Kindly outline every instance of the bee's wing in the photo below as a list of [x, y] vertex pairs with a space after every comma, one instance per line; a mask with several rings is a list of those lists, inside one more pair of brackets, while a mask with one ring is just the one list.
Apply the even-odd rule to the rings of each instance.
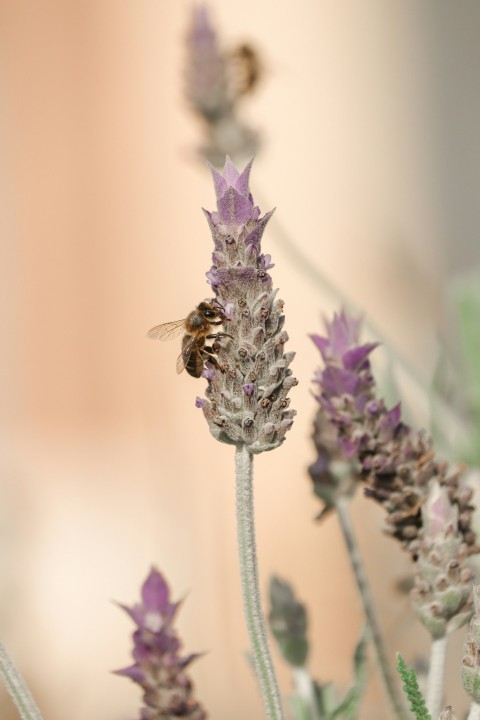
[[152, 339], [165, 340], [173, 339], [185, 331], [185, 319], [174, 321], [161, 324], [154, 327], [148, 331], [147, 336]]
[[185, 368], [185, 363], [184, 361], [183, 350], [178, 357], [176, 363], [176, 368], [177, 374], [180, 374]]
[[180, 374], [185, 368], [187, 364], [196, 341], [196, 338], [193, 336], [184, 337], [184, 341], [182, 346], [182, 350], [179, 356], [178, 355], [176, 366], [177, 374]]

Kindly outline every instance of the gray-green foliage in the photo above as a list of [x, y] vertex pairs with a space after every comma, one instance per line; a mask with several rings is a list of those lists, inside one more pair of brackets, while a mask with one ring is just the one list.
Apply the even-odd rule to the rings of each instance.
[[288, 583], [274, 576], [271, 580], [269, 589], [270, 599], [270, 605], [269, 620], [270, 628], [277, 642], [281, 654], [288, 664], [294, 667], [301, 667], [305, 664], [308, 653], [308, 643], [306, 634], [307, 628], [307, 614], [304, 605], [296, 599], [292, 588]]
[[327, 720], [353, 720], [358, 717], [362, 697], [366, 681], [366, 658], [367, 632], [363, 630], [354, 652], [354, 680], [351, 686], [340, 700], [336, 700], [336, 693], [331, 691], [331, 685], [320, 686], [316, 683], [317, 697], [317, 705], [322, 711], [320, 718]]
[[291, 712], [295, 720], [354, 720], [358, 715], [366, 679], [366, 632], [363, 631], [354, 653], [354, 679], [352, 685], [343, 696], [339, 696], [331, 682], [322, 684], [311, 678], [305, 667], [309, 646], [307, 635], [308, 619], [305, 607], [296, 597], [290, 584], [274, 576], [269, 585], [271, 607], [269, 615], [269, 624], [283, 658], [292, 668], [297, 691], [290, 697]]
[[407, 666], [401, 654], [397, 652], [397, 669], [403, 681], [403, 688], [410, 704], [410, 708], [414, 714], [416, 720], [431, 720], [431, 717], [426, 707], [425, 701], [419, 688], [417, 679], [413, 668]]

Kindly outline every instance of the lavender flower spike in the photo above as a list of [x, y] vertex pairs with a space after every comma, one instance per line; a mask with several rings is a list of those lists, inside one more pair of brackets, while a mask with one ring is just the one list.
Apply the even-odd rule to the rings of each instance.
[[320, 351], [325, 367], [316, 373], [314, 380], [319, 389], [317, 399], [327, 418], [336, 429], [338, 442], [346, 458], [358, 461], [361, 478], [366, 482], [366, 494], [381, 503], [387, 512], [387, 530], [416, 556], [418, 552], [422, 525], [421, 509], [426, 499], [430, 481], [434, 480], [447, 489], [450, 501], [458, 507], [458, 529], [469, 554], [479, 551], [471, 525], [473, 508], [470, 502], [473, 492], [461, 483], [460, 473], [449, 470], [448, 466], [435, 458], [431, 441], [423, 432], [415, 433], [401, 421], [400, 404], [388, 410], [383, 400], [376, 396], [375, 382], [371, 370], [369, 356], [377, 343], [359, 344], [360, 322], [341, 311], [326, 327], [326, 336], [313, 335], [312, 339]]
[[261, 217], [259, 208], [255, 205], [248, 186], [252, 160], [241, 174], [227, 156], [222, 174], [211, 168], [217, 200], [217, 211], [211, 212], [205, 211], [214, 240], [213, 264], [207, 276], [216, 300], [224, 309], [226, 335], [217, 339], [214, 345], [219, 365], [213, 377], [209, 378], [205, 401], [202, 408], [212, 434], [217, 440], [238, 446], [245, 445], [251, 453], [258, 453], [278, 447], [284, 440], [286, 432], [292, 427], [295, 411], [289, 409], [290, 400], [287, 396], [290, 390], [298, 382], [293, 376], [289, 367], [295, 352], [283, 352], [288, 336], [284, 329], [283, 301], [277, 298], [268, 269], [272, 267], [270, 256], [262, 254], [261, 247], [262, 236], [273, 210]]
[[194, 699], [192, 683], [185, 672], [186, 667], [199, 655], [180, 656], [181, 643], [173, 627], [174, 618], [180, 603], [174, 603], [170, 601], [168, 585], [162, 575], [154, 567], [144, 583], [141, 590], [142, 602], [131, 607], [120, 605], [129, 615], [138, 627], [133, 635], [134, 647], [132, 653], [135, 663], [130, 666], [115, 672], [131, 679], [142, 687], [144, 691], [143, 699], [145, 704], [140, 713], [140, 720], [174, 720], [174, 718], [188, 718], [188, 720], [206, 720], [207, 715], [200, 704]]

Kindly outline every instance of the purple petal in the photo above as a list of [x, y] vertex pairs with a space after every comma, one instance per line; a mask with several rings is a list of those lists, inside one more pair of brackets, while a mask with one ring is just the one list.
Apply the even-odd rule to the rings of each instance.
[[218, 271], [214, 268], [210, 269], [206, 274], [207, 281], [211, 286], [213, 290], [221, 284], [221, 280], [219, 276]]
[[228, 187], [236, 188], [236, 184], [239, 178], [240, 174], [228, 155], [227, 155], [224, 167], [222, 173], [222, 177], [226, 182]]
[[246, 383], [248, 384], [244, 384], [242, 387], [244, 391], [247, 396], [251, 396], [253, 394], [255, 387], [256, 386], [252, 383]]
[[353, 441], [346, 437], [342, 437], [339, 442], [344, 452], [347, 459], [353, 458], [358, 452], [358, 445]]
[[264, 268], [266, 270], [270, 269], [274, 267], [274, 264], [271, 262], [272, 258], [270, 254], [266, 254], [263, 256]]
[[249, 197], [249, 179], [250, 173], [254, 158], [253, 157], [246, 166], [238, 178], [235, 184], [235, 188], [239, 193], [247, 198]]
[[210, 19], [207, 7], [204, 5], [200, 5], [193, 8], [193, 17], [191, 39], [196, 45], [202, 45], [206, 43], [211, 43], [215, 38], [215, 34]]
[[260, 220], [252, 231], [246, 236], [245, 241], [245, 247], [251, 245], [256, 248], [256, 252], [258, 253], [260, 249], [260, 242], [265, 228], [275, 209], [274, 209], [269, 212]]
[[203, 656], [204, 653], [193, 653], [180, 659], [179, 664], [179, 665], [182, 669], [186, 667], [192, 662], [197, 659]]
[[389, 412], [389, 416], [392, 426], [395, 427], [399, 424], [401, 417], [401, 404], [400, 402], [392, 408]]
[[221, 173], [220, 173], [209, 163], [207, 163], [212, 175], [217, 202], [225, 194], [228, 188], [228, 183]]
[[141, 595], [146, 612], [164, 612], [167, 608], [169, 604], [169, 589], [167, 584], [162, 575], [153, 567], [142, 587]]
[[361, 321], [348, 316], [343, 309], [339, 314], [335, 313], [332, 323], [326, 323], [333, 356], [340, 360], [346, 352], [350, 350], [358, 344], [358, 338]]
[[365, 389], [358, 393], [358, 388], [357, 393], [355, 401], [355, 406], [358, 411], [363, 414], [366, 410], [367, 405], [368, 405], [371, 398], [371, 394], [370, 389]]
[[213, 364], [209, 362], [206, 362], [203, 370], [201, 374], [201, 376], [207, 379], [208, 380], [212, 380], [215, 376], [215, 368]]
[[125, 611], [133, 620], [138, 626], [141, 626], [143, 622], [143, 614], [142, 609], [139, 605], [135, 605], [131, 607], [120, 603], [117, 603], [119, 607]]
[[198, 408], [203, 408], [203, 407], [205, 403], [205, 399], [198, 397], [197, 397], [195, 401], [195, 406]]
[[347, 369], [359, 369], [362, 363], [372, 350], [378, 347], [378, 343], [373, 342], [351, 349], [344, 354], [342, 359], [344, 367]]
[[230, 227], [237, 227], [248, 222], [252, 215], [253, 206], [250, 200], [239, 194], [233, 187], [229, 187], [223, 196], [218, 199], [218, 210], [221, 220]]
[[128, 667], [113, 671], [113, 675], [114, 674], [121, 676], [128, 677], [134, 681], [138, 683], [142, 683], [145, 678], [144, 674], [137, 663], [133, 665]]
[[381, 407], [381, 404], [375, 399], [373, 399], [368, 401], [365, 405], [365, 412], [369, 414], [374, 415], [378, 414], [379, 411]]
[[344, 394], [355, 395], [359, 381], [357, 374], [342, 368], [333, 366], [328, 366], [323, 373], [321, 384], [325, 391], [330, 395], [342, 395]]
[[[320, 351], [325, 361], [327, 358], [327, 351], [330, 346], [329, 340], [327, 338], [314, 334], [310, 334], [309, 336], [316, 346]], [[321, 376], [320, 372], [316, 373], [317, 380], [319, 380]]]
[[223, 308], [223, 314], [225, 318], [225, 319], [230, 320], [234, 318], [235, 314], [235, 307], [233, 302], [232, 301], [228, 301], [224, 303]]

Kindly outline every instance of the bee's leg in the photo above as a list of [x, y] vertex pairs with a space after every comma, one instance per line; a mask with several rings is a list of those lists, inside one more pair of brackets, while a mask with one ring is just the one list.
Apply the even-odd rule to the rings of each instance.
[[201, 351], [201, 355], [205, 362], [209, 362], [216, 368], [221, 369], [212, 347], [204, 346]]
[[220, 319], [222, 320], [214, 321], [209, 320], [209, 324], [212, 325], [222, 325], [224, 321], [224, 320]]
[[227, 333], [221, 332], [220, 333], [210, 334], [205, 337], [208, 339], [217, 339], [223, 337], [228, 337], [232, 339], [233, 339], [233, 337]]

